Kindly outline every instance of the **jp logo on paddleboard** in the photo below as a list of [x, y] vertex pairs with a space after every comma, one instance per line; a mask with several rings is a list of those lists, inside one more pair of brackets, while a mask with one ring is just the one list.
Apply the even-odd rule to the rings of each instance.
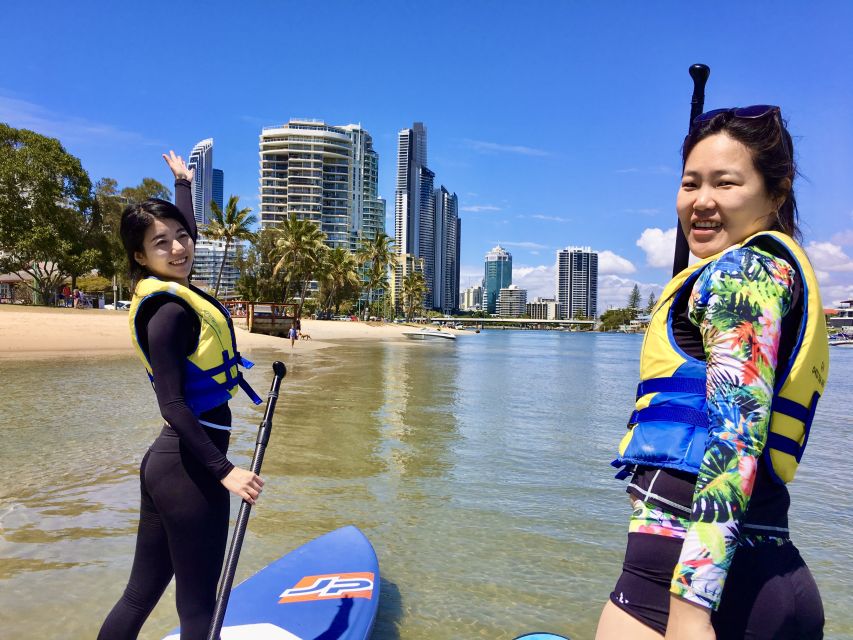
[[294, 586], [285, 590], [279, 597], [279, 603], [287, 603], [349, 598], [364, 598], [368, 599], [372, 597], [374, 582], [374, 574], [370, 572], [362, 572], [360, 573], [345, 573], [305, 576]]

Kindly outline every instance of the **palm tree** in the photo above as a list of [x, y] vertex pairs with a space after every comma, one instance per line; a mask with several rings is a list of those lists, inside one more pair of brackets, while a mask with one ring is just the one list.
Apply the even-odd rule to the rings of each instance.
[[297, 310], [297, 318], [301, 313], [308, 285], [314, 277], [322, 255], [328, 248], [325, 244], [326, 236], [315, 223], [309, 220], [302, 220], [291, 214], [276, 227], [277, 234], [276, 247], [279, 258], [273, 270], [274, 277], [282, 269], [286, 270], [286, 281], [284, 295], [284, 303], [290, 298], [290, 284], [295, 283], [298, 288], [300, 298]]
[[412, 318], [414, 311], [422, 305], [424, 296], [427, 292], [427, 284], [423, 272], [411, 271], [402, 278], [401, 285], [401, 295], [403, 299], [406, 317], [408, 321]]
[[342, 294], [346, 293], [348, 289], [351, 293], [357, 291], [360, 283], [357, 268], [357, 263], [353, 253], [342, 247], [336, 247], [323, 253], [322, 262], [318, 269], [317, 276], [326, 292], [326, 301], [324, 308], [327, 313], [334, 304], [337, 313], [340, 304]]
[[210, 221], [205, 230], [205, 234], [214, 239], [225, 241], [225, 247], [214, 290], [214, 297], [217, 297], [229, 248], [233, 241], [252, 240], [256, 237], [251, 227], [257, 223], [257, 217], [251, 214], [252, 208], [238, 209], [239, 196], [231, 195], [223, 212], [215, 201], [211, 201], [210, 205], [211, 211]]
[[359, 264], [367, 267], [368, 309], [372, 304], [372, 295], [374, 291], [387, 288], [387, 279], [386, 275], [388, 266], [394, 260], [395, 254], [393, 246], [395, 240], [383, 232], [379, 232], [373, 239], [361, 239], [361, 245], [356, 254]]

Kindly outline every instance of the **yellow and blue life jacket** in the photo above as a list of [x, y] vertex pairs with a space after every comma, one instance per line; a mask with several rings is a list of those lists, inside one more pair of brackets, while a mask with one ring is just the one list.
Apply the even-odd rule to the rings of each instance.
[[[622, 468], [617, 478], [625, 478], [637, 464], [698, 473], [705, 453], [709, 427], [706, 398], [706, 363], [685, 353], [676, 343], [672, 330], [674, 309], [680, 296], [689, 295], [701, 271], [723, 254], [717, 254], [690, 266], [675, 276], [666, 287], [654, 310], [643, 344], [640, 361], [640, 381], [637, 391], [635, 409], [629, 420], [628, 431], [619, 446], [619, 456], [612, 465]], [[816, 277], [804, 251], [788, 235], [769, 231], [756, 234], [727, 251], [769, 240], [778, 254], [789, 262], [801, 275], [803, 284], [803, 311], [795, 342], [788, 363], [779, 363], [774, 387], [768, 436], [763, 455], [773, 479], [786, 484], [793, 479], [806, 446], [817, 403], [824, 390], [828, 372], [828, 339]]]
[[199, 339], [195, 349], [186, 359], [185, 382], [185, 399], [192, 412], [197, 416], [226, 402], [236, 395], [238, 386], [244, 390], [255, 404], [260, 404], [262, 400], [243, 377], [237, 366], [251, 368], [254, 363], [242, 357], [237, 350], [233, 326], [229, 313], [218, 301], [195, 288], [186, 287], [174, 282], [148, 277], [137, 283], [130, 307], [129, 320], [133, 344], [145, 367], [152, 384], [156, 384], [149, 359], [139, 341], [138, 313], [141, 307], [153, 298], [160, 296], [173, 296], [187, 304], [197, 315], [200, 325]]

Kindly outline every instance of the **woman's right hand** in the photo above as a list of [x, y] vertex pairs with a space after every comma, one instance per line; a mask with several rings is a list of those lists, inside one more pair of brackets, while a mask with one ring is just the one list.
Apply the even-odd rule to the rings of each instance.
[[192, 182], [194, 175], [194, 169], [189, 169], [185, 163], [181, 156], [177, 156], [173, 150], [170, 150], [169, 154], [163, 154], [163, 157], [176, 179], [185, 179]]
[[251, 505], [255, 504], [262, 490], [264, 483], [263, 478], [252, 472], [235, 466], [220, 482], [233, 494]]

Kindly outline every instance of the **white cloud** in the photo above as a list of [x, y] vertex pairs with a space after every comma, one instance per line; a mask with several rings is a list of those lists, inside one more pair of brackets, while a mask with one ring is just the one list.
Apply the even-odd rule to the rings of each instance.
[[853, 245], [853, 229], [847, 229], [834, 234], [832, 238], [832, 242], [841, 245]]
[[853, 260], [845, 254], [842, 248], [838, 245], [828, 242], [813, 242], [806, 247], [806, 251], [816, 270], [828, 272], [853, 272]]
[[484, 141], [466, 139], [463, 141], [469, 148], [481, 153], [510, 153], [531, 156], [548, 156], [553, 155], [548, 151], [520, 145], [509, 145]]
[[528, 291], [527, 300], [531, 301], [536, 297], [548, 297], [553, 298], [555, 295], [555, 265], [548, 266], [544, 265], [535, 266], [513, 265], [512, 279], [514, 284]]
[[598, 252], [598, 266], [599, 274], [625, 274], [634, 273], [636, 270], [635, 266], [628, 260], [608, 250]]
[[492, 205], [467, 205], [459, 207], [461, 211], [470, 212], [498, 211], [502, 208]]
[[645, 307], [650, 293], [654, 293], [656, 300], [663, 291], [663, 285], [652, 283], [643, 283], [635, 280], [623, 278], [614, 274], [607, 274], [599, 277], [598, 304], [598, 311], [599, 315], [610, 308], [623, 308], [627, 306], [629, 298], [635, 284], [639, 286], [641, 297], [641, 306]]
[[663, 268], [671, 266], [675, 247], [676, 229], [674, 227], [665, 231], [658, 228], [648, 228], [643, 231], [636, 243], [646, 254], [647, 263], [652, 267]]
[[529, 216], [532, 218], [547, 221], [561, 222], [562, 223], [570, 222], [572, 220], [569, 218], [554, 216], [550, 216], [538, 214]]
[[493, 240], [494, 244], [499, 244], [505, 247], [514, 247], [524, 249], [532, 250], [543, 249], [548, 249], [547, 245], [544, 245], [532, 242], [527, 241], [519, 242], [494, 242]]
[[56, 114], [41, 106], [21, 99], [0, 95], [0, 122], [5, 122], [14, 127], [32, 130], [46, 136], [58, 138], [63, 144], [76, 143], [131, 144], [150, 146], [165, 146], [162, 142], [149, 139], [140, 133], [124, 130], [113, 125], [95, 122], [74, 116]]

